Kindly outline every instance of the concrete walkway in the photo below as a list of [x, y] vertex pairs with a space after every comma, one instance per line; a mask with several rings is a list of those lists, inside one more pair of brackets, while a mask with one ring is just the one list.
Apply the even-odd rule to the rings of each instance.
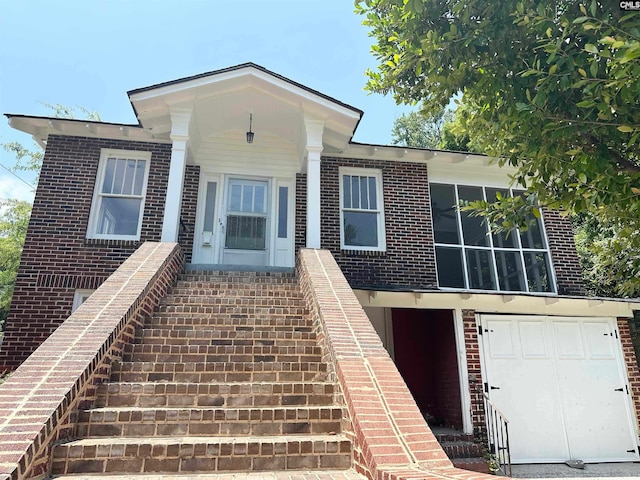
[[512, 477], [517, 478], [558, 479], [579, 478], [599, 478], [608, 479], [615, 478], [620, 479], [637, 480], [640, 476], [640, 463], [625, 463], [603, 463], [585, 464], [585, 469], [580, 469], [572, 468], [564, 464], [534, 464], [512, 465]]

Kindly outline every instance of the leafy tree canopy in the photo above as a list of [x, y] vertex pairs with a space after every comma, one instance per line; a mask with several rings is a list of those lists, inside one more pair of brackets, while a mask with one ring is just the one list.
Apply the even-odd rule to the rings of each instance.
[[[574, 213], [589, 212], [604, 225], [611, 225], [628, 248], [640, 249], [640, 144], [640, 107], [638, 103], [640, 88], [640, 13], [622, 11], [618, 2], [587, 0], [360, 0], [355, 3], [377, 43], [372, 48], [379, 62], [377, 71], [368, 71], [370, 91], [393, 95], [398, 103], [421, 103], [425, 112], [437, 112], [456, 95], [460, 96], [457, 120], [482, 151], [516, 167], [519, 171], [514, 178], [544, 205]], [[511, 200], [506, 198], [492, 205], [473, 204], [498, 227], [524, 223], [529, 213], [537, 213], [535, 204], [522, 198]], [[627, 272], [640, 276], [640, 266]]]

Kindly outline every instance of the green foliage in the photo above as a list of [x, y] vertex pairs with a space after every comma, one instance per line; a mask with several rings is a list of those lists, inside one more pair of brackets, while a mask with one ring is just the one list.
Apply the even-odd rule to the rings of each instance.
[[0, 328], [7, 317], [19, 264], [25, 239], [31, 211], [31, 203], [10, 198], [9, 200], [0, 200]]
[[[436, 112], [458, 94], [462, 108], [456, 119], [482, 151], [518, 168], [513, 180], [523, 186], [544, 205], [571, 213], [588, 213], [615, 230], [614, 239], [597, 245], [612, 249], [611, 264], [607, 270], [610, 280], [640, 277], [640, 265], [623, 254], [638, 243], [637, 234], [640, 230], [640, 110], [637, 99], [640, 88], [640, 13], [620, 11], [619, 2], [598, 2], [594, 0], [505, 0], [498, 2], [478, 0], [360, 0], [356, 4], [377, 43], [372, 47], [378, 61], [377, 71], [368, 71], [370, 91], [393, 95], [398, 103], [422, 103], [425, 112]], [[512, 212], [519, 209], [502, 202], [483, 214], [491, 223], [520, 222]]]
[[448, 109], [443, 108], [432, 114], [415, 111], [402, 115], [395, 120], [391, 131], [392, 139], [392, 144], [417, 148], [440, 149], [456, 151], [471, 151], [476, 146], [470, 140], [468, 135], [462, 130], [455, 113]]

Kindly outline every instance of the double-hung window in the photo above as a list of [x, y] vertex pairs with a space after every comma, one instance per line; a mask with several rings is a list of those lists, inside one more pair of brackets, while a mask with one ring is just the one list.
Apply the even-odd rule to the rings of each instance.
[[382, 175], [380, 170], [372, 169], [340, 167], [339, 171], [340, 179], [341, 219], [340, 224], [341, 248], [348, 250], [373, 251], [384, 251], [386, 247], [384, 220], [384, 212], [382, 188]]
[[490, 290], [517, 292], [555, 292], [550, 257], [541, 219], [531, 218], [527, 231], [515, 230], [509, 233], [490, 233], [486, 224], [481, 217], [473, 217], [469, 213], [460, 211], [456, 206], [462, 201], [485, 200], [491, 202], [495, 201], [498, 192], [504, 197], [525, 194], [519, 190], [444, 184], [430, 184], [431, 205], [439, 286], [447, 288]]
[[94, 194], [87, 234], [87, 238], [106, 239], [138, 240], [140, 236], [151, 153], [145, 152], [114, 150], [103, 150], [101, 156]]

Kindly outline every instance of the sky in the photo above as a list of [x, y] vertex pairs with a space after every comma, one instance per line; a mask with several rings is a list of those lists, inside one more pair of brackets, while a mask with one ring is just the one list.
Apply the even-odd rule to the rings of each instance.
[[[372, 39], [350, 0], [0, 0], [0, 113], [51, 116], [52, 112], [43, 103], [80, 106], [99, 113], [103, 121], [117, 123], [138, 123], [125, 92], [135, 89], [248, 62], [252, 62], [364, 111], [364, 115], [353, 138], [356, 142], [388, 144], [394, 119], [410, 109], [405, 106], [397, 106], [392, 98], [365, 92], [366, 69], [376, 69], [376, 59], [371, 53]], [[0, 198], [33, 199], [33, 193], [30, 188], [0, 167]], [[0, 143], [17, 141], [28, 147], [34, 145], [31, 137], [8, 126], [6, 116], [0, 118]], [[0, 149], [0, 164], [9, 168], [16, 162], [13, 156]], [[28, 182], [33, 182], [33, 176], [24, 172], [17, 173]]]

